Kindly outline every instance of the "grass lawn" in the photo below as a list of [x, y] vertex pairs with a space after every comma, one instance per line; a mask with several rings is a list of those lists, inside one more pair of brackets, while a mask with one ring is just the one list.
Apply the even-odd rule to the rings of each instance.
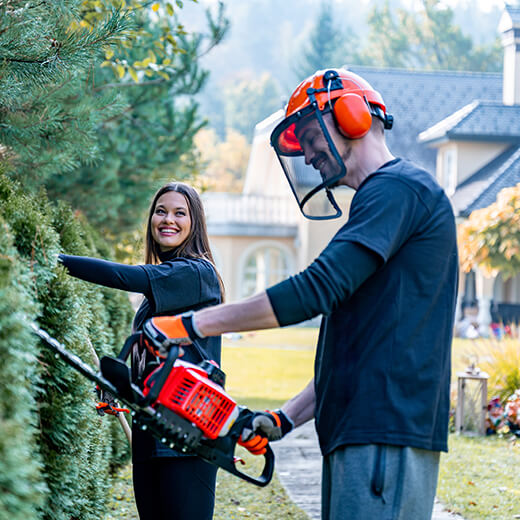
[[[303, 388], [313, 376], [314, 349], [317, 338], [317, 329], [287, 328], [224, 338], [222, 366], [227, 375], [226, 390], [240, 403], [253, 409], [276, 408]], [[520, 491], [520, 441], [516, 444], [502, 437], [472, 438], [450, 435], [449, 454], [442, 454], [438, 494], [440, 499], [447, 508], [463, 515], [467, 520], [480, 519], [491, 520], [520, 518]], [[307, 516], [290, 501], [276, 477], [269, 486], [261, 489], [240, 480], [224, 471], [219, 471], [215, 520], [236, 520], [249, 518], [306, 520]], [[133, 498], [130, 470], [127, 466], [115, 480], [108, 520], [122, 519], [137, 520]], [[471, 341], [456, 339], [453, 346], [452, 381], [456, 381], [456, 373], [464, 369], [472, 359], [474, 345]], [[260, 461], [246, 452], [244, 456], [249, 467], [254, 468]]]
[[314, 350], [317, 339], [317, 329], [295, 328], [279, 329], [258, 332], [253, 335], [244, 335], [242, 339], [235, 340], [223, 339], [222, 367], [227, 375], [226, 390], [241, 404], [245, 404], [251, 408], [272, 408], [278, 407], [303, 389], [313, 376]]
[[438, 497], [449, 509], [462, 515], [465, 519], [500, 520], [520, 518], [520, 474], [518, 470], [520, 466], [520, 443], [495, 436], [472, 438], [451, 434], [449, 440], [449, 453], [442, 454], [438, 492]]

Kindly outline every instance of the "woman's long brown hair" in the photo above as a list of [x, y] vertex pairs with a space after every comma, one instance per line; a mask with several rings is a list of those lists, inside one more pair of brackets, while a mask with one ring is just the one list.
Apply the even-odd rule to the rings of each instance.
[[224, 299], [224, 285], [220, 275], [216, 268], [209, 244], [209, 240], [207, 232], [206, 220], [203, 206], [199, 195], [195, 189], [185, 183], [177, 182], [170, 182], [159, 189], [154, 196], [149, 211], [145, 239], [145, 263], [150, 264], [156, 264], [160, 263], [160, 249], [159, 245], [152, 236], [151, 221], [158, 200], [163, 194], [173, 191], [182, 194], [186, 199], [188, 207], [191, 223], [190, 231], [188, 236], [174, 251], [173, 258], [183, 257], [188, 258], [201, 258], [205, 259], [211, 263], [215, 269], [220, 286], [222, 302]]

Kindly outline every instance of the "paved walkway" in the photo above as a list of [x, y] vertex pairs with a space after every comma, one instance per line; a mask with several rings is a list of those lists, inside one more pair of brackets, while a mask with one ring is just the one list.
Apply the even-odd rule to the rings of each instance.
[[[313, 421], [295, 430], [282, 440], [271, 444], [276, 455], [276, 469], [278, 477], [293, 501], [307, 513], [312, 520], [320, 520], [321, 456]], [[444, 510], [441, 504], [436, 501], [433, 513], [432, 520], [464, 520], [461, 516], [450, 513]]]

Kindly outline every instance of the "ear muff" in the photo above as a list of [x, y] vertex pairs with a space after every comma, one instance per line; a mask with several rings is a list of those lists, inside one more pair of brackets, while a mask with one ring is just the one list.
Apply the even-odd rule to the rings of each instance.
[[337, 99], [333, 107], [334, 116], [339, 127], [346, 137], [352, 139], [358, 139], [367, 134], [370, 129], [372, 122], [372, 116], [370, 112], [369, 107], [365, 99], [356, 93], [346, 93]]

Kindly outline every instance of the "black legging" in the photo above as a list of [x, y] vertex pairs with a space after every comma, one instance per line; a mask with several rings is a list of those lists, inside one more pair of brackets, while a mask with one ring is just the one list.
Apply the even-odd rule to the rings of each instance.
[[153, 458], [143, 462], [133, 463], [133, 481], [135, 497], [140, 520], [212, 520], [215, 498], [215, 488], [217, 467], [206, 462], [196, 457], [184, 457], [170, 458]]

